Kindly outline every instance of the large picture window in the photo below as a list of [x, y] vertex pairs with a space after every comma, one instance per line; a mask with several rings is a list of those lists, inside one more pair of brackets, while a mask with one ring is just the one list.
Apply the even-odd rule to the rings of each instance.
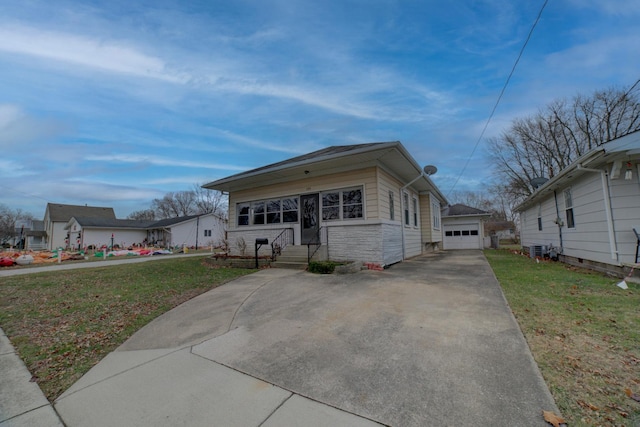
[[286, 198], [282, 200], [282, 216], [283, 222], [287, 223], [298, 222], [298, 198]]
[[291, 197], [289, 198], [264, 200], [262, 201], [256, 201], [249, 203], [237, 203], [237, 220], [238, 226], [273, 224], [290, 223], [298, 222], [298, 197]]
[[265, 202], [260, 201], [262, 202], [252, 202], [253, 218], [253, 224], [265, 224]]
[[325, 192], [321, 194], [322, 208], [322, 220], [327, 221], [345, 219], [352, 219], [363, 218], [363, 200], [361, 188], [355, 188], [336, 191]]
[[281, 223], [281, 202], [278, 198], [278, 200], [270, 200], [266, 202], [267, 206], [267, 223], [274, 224]]
[[237, 205], [237, 211], [238, 225], [249, 225], [250, 223], [249, 219], [250, 213], [250, 204], [248, 203], [242, 203]]
[[353, 190], [347, 190], [342, 192], [343, 219], [363, 218], [362, 189], [355, 189]]
[[340, 193], [336, 191], [337, 192], [328, 192], [322, 194], [322, 219], [326, 221], [327, 220], [335, 220], [340, 219]]

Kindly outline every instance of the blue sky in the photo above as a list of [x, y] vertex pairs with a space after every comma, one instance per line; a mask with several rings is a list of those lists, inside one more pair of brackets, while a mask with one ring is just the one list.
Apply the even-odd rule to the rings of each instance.
[[[246, 170], [333, 145], [400, 140], [420, 164], [435, 164], [440, 171], [432, 178], [447, 195], [463, 170], [543, 1], [490, 0], [441, 2], [428, 0], [218, 1], [130, 1], [0, 0], [0, 203], [42, 217], [47, 202], [114, 206], [118, 218], [149, 207], [152, 199]], [[550, 0], [486, 133], [489, 138], [506, 129], [512, 119], [528, 115], [552, 101], [611, 87], [629, 86], [640, 77], [640, 4], [635, 0]], [[491, 177], [482, 141], [454, 190], [479, 190]]]

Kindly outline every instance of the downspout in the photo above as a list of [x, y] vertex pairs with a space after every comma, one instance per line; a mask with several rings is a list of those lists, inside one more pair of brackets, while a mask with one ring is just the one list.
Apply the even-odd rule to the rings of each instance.
[[404, 193], [407, 188], [415, 182], [426, 175], [422, 170], [420, 175], [402, 187], [400, 189], [401, 213], [401, 226], [402, 248], [402, 260], [406, 259], [405, 236], [405, 222], [404, 224], [405, 219], [404, 215], [405, 209], [409, 207], [404, 205]]
[[196, 229], [195, 247], [195, 250], [198, 250], [198, 243], [199, 225], [199, 220], [200, 216], [199, 215], [197, 216]]
[[579, 163], [576, 169], [589, 172], [600, 172], [605, 206], [605, 210], [607, 221], [607, 227], [609, 238], [611, 259], [619, 263], [618, 256], [617, 243], [615, 237], [615, 232], [613, 222], [610, 194], [608, 183], [608, 174], [605, 170], [585, 168]]
[[556, 190], [554, 190], [554, 194], [555, 204], [557, 216], [557, 221], [559, 237], [560, 250], [559, 253], [563, 253], [563, 244], [562, 227], [562, 223], [560, 219], [560, 215]]

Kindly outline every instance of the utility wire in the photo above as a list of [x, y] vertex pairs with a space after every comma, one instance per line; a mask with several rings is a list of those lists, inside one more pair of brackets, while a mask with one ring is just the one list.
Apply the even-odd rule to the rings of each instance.
[[482, 140], [487, 129], [508, 86], [511, 79], [529, 41], [537, 25], [549, 0], [545, 0], [529, 32], [513, 66], [502, 88], [498, 97], [475, 145], [462, 170], [451, 188], [446, 195], [447, 197], [454, 190], [460, 179], [466, 170], [481, 141]]

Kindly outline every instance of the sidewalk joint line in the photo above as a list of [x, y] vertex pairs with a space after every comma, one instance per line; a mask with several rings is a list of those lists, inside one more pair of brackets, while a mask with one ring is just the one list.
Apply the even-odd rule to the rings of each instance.
[[286, 387], [266, 380], [255, 375], [218, 361], [206, 357], [196, 353], [191, 352], [191, 354], [213, 363], [224, 367], [241, 374], [255, 379], [288, 392], [292, 394], [285, 401], [296, 395], [302, 397], [319, 404], [327, 406], [342, 412], [350, 414], [375, 423], [383, 427], [393, 427], [390, 425], [382, 422], [353, 412], [351, 412], [336, 406], [329, 403], [323, 402], [317, 399], [301, 393], [292, 390]]
[[[63, 397], [59, 397], [52, 403], [54, 404], [71, 396], [79, 392], [126, 373], [145, 365], [171, 355], [175, 353], [186, 349], [190, 349], [191, 346], [185, 346], [183, 347], [177, 348], [170, 352], [165, 354], [146, 361], [109, 376], [87, 385], [74, 391]], [[114, 351], [108, 354], [119, 353], [125, 353], [130, 351], [124, 351], [120, 352]], [[148, 349], [144, 350], [129, 350], [132, 351], [142, 351], [155, 350], [153, 349]]]
[[273, 410], [258, 426], [258, 427], [262, 427], [264, 424], [266, 422], [290, 399], [293, 397], [294, 393], [289, 392], [289, 396], [288, 396], [276, 407]]

